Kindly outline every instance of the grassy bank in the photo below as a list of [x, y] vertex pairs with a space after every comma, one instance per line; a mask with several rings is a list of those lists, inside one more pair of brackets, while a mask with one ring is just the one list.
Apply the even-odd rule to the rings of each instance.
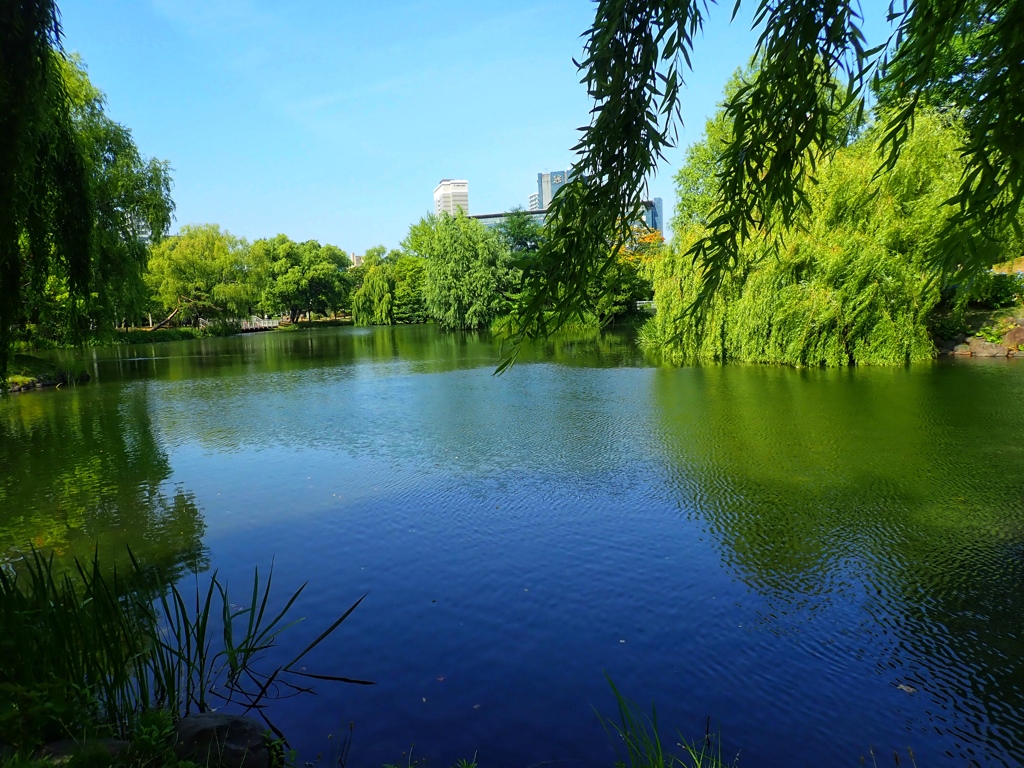
[[87, 373], [63, 368], [47, 360], [28, 355], [16, 354], [13, 359], [10, 369], [7, 385], [12, 392], [26, 391], [40, 387], [79, 383], [90, 379]]

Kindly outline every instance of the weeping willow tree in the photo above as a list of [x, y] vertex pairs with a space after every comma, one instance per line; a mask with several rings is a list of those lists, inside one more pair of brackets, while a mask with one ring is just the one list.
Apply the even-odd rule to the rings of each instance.
[[[644, 328], [643, 341], [676, 362], [739, 361], [807, 366], [890, 365], [930, 359], [935, 353], [928, 321], [940, 298], [940, 282], [933, 259], [956, 213], [942, 203], [956, 193], [963, 170], [963, 127], [949, 115], [922, 111], [911, 134], [904, 141], [899, 159], [889, 170], [877, 175], [877, 147], [886, 119], [838, 152], [817, 171], [817, 184], [807, 184], [808, 207], [775, 237], [754, 234], [741, 245], [734, 263], [699, 312], [691, 311], [706, 286], [708, 266], [692, 258], [692, 249], [712, 228], [722, 155], [715, 147], [727, 141], [729, 124], [722, 113], [709, 122], [704, 140], [692, 148], [677, 178], [679, 197], [674, 244], [655, 267], [655, 302], [659, 311]], [[998, 263], [1020, 243], [1011, 233], [995, 241], [980, 228], [959, 221], [955, 234], [988, 263]]]
[[509, 291], [518, 279], [518, 271], [505, 241], [494, 231], [460, 211], [455, 217], [444, 213], [437, 217], [429, 215], [411, 227], [402, 247], [409, 253], [424, 259], [423, 294], [426, 311], [444, 330], [475, 330], [487, 327], [499, 316], [507, 311], [510, 302]]
[[701, 266], [697, 308], [724, 286], [749, 241], [785, 235], [818, 197], [807, 185], [815, 168], [828, 161], [843, 144], [850, 114], [860, 118], [872, 84], [891, 107], [874, 137], [885, 153], [875, 164], [893, 168], [906, 148], [922, 107], [930, 104], [967, 117], [955, 153], [963, 159], [949, 196], [934, 202], [944, 208], [945, 227], [927, 258], [936, 273], [953, 282], [988, 268], [989, 249], [977, 249], [972, 232], [982, 229], [992, 237], [1017, 223], [1024, 185], [1024, 0], [913, 0], [874, 9], [891, 25], [892, 37], [871, 48], [865, 39], [860, 4], [852, 0], [761, 0], [722, 7], [704, 0], [598, 0], [579, 67], [593, 104], [590, 123], [582, 128], [573, 180], [560, 189], [550, 207], [543, 246], [524, 266], [513, 336], [519, 339], [546, 335], [578, 313], [588, 285], [610, 267], [641, 211], [647, 181], [675, 142], [681, 118], [681, 100], [696, 40], [710, 15], [754, 6], [753, 26], [760, 33], [752, 58], [760, 63], [756, 76], [726, 100], [724, 115], [731, 128], [728, 140], [717, 152], [723, 164], [704, 231], [689, 243], [688, 256]]
[[369, 266], [359, 289], [353, 294], [352, 303], [353, 323], [358, 326], [381, 325], [390, 325], [394, 323], [394, 301], [395, 283], [391, 265], [383, 261], [378, 261]]
[[40, 290], [23, 291], [23, 324], [30, 324], [38, 336], [65, 344], [87, 331], [92, 335], [107, 333], [123, 322], [133, 322], [142, 316], [151, 299], [144, 278], [152, 244], [160, 241], [170, 227], [174, 205], [171, 196], [170, 163], [142, 156], [129, 129], [107, 116], [105, 94], [92, 84], [80, 56], [54, 56], [70, 109], [72, 131], [84, 159], [92, 215], [87, 284], [83, 296], [71, 288], [69, 271], [61, 259], [37, 269], [45, 277]]
[[25, 295], [39, 294], [52, 267], [59, 266], [67, 273], [69, 292], [82, 297], [88, 288], [93, 217], [85, 156], [72, 124], [69, 101], [60, 70], [60, 22], [54, 0], [23, 0], [0, 3], [0, 385], [5, 384], [15, 323], [23, 309]]

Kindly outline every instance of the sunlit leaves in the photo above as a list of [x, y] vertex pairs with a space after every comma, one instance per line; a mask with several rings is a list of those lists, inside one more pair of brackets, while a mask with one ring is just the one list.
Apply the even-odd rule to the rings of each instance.
[[264, 278], [258, 282], [262, 295], [260, 307], [269, 312], [287, 312], [294, 323], [302, 311], [323, 313], [335, 310], [345, 302], [350, 287], [343, 274], [352, 265], [344, 251], [332, 245], [321, 245], [316, 240], [296, 243], [283, 234], [272, 239], [258, 240], [252, 244], [250, 258]]
[[[871, 80], [890, 98], [887, 131], [875, 138], [887, 149], [890, 169], [907, 141], [922, 95], [946, 83], [944, 108], [971, 116], [961, 152], [966, 160], [956, 189], [943, 203], [953, 212], [929, 262], [948, 274], [970, 274], [988, 265], [971, 234], [984, 229], [991, 238], [1018, 224], [1024, 177], [1024, 0], [933, 2], [912, 0], [889, 11], [898, 29], [889, 47], [867, 48], [858, 5], [847, 0], [762, 0], [755, 8], [754, 23], [760, 34], [753, 58], [757, 65], [750, 79], [726, 99], [724, 117], [729, 133], [718, 155], [715, 199], [705, 210], [706, 230], [689, 244], [689, 258], [699, 264], [702, 287], [692, 306], [699, 309], [721, 286], [727, 271], [736, 266], [743, 245], [755, 237], [779, 235], [807, 213], [817, 168], [849, 140], [864, 118], [865, 90]], [[594, 104], [590, 125], [583, 127], [573, 179], [554, 199], [543, 246], [527, 268], [515, 327], [520, 337], [545, 335], [579, 312], [587, 284], [608, 266], [627, 235], [625, 227], [638, 216], [646, 181], [674, 140], [679, 118], [679, 93], [693, 48], [693, 38], [711, 9], [708, 3], [689, 0], [600, 0], [579, 67]], [[951, 65], [949, 52], [966, 35], [971, 43]]]
[[15, 324], [24, 309], [24, 294], [40, 291], [50, 267], [59, 265], [68, 275], [70, 288], [78, 300], [86, 296], [89, 272], [92, 214], [85, 161], [71, 122], [68, 100], [59, 70], [57, 52], [61, 33], [57, 8], [53, 0], [28, 0], [0, 4], [0, 385], [4, 385]]
[[166, 239], [154, 247], [150, 261], [148, 278], [152, 291], [167, 311], [178, 311], [178, 322], [186, 322], [200, 318], [209, 319], [225, 316], [234, 317], [247, 314], [258, 298], [246, 268], [246, 246], [242, 241], [215, 225], [186, 225], [177, 236]]
[[[818, 183], [808, 190], [808, 207], [788, 228], [781, 246], [768, 234], [759, 231], [742, 244], [734, 268], [724, 273], [716, 291], [705, 299], [701, 314], [689, 311], [705, 289], [705, 266], [690, 259], [691, 244], [708, 235], [701, 220], [679, 218], [673, 250], [657, 265], [655, 283], [656, 317], [645, 326], [644, 340], [678, 362], [733, 360], [796, 365], [902, 364], [931, 358], [935, 354], [930, 332], [931, 312], [941, 297], [931, 258], [954, 212], [941, 204], [958, 188], [962, 166], [957, 150], [964, 136], [948, 116], [922, 112], [893, 169], [876, 176], [879, 127], [818, 166]], [[976, 229], [963, 231], [973, 249], [991, 264], [1006, 259], [1015, 249], [1013, 240], [991, 241]], [[698, 163], [703, 154], [697, 150], [690, 155]]]
[[495, 234], [478, 221], [467, 217], [460, 212], [455, 218], [444, 213], [440, 218], [428, 217], [412, 228], [404, 246], [426, 259], [424, 297], [428, 314], [446, 329], [478, 329], [488, 325], [509, 307], [509, 291], [516, 277], [511, 255]]

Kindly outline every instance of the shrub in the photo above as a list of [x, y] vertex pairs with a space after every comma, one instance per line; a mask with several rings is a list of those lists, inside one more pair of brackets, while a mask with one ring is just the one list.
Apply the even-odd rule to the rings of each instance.
[[968, 289], [968, 302], [974, 306], [990, 309], [997, 309], [1010, 307], [1024, 303], [1024, 273], [1001, 273], [990, 271], [979, 274]]

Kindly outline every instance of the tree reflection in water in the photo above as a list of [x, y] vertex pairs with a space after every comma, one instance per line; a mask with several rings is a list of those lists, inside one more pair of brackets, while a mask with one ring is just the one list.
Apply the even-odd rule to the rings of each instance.
[[[804, 624], [816, 614], [828, 616], [837, 655], [874, 657], [879, 675], [907, 681], [932, 699], [931, 723], [1014, 752], [1024, 723], [1024, 692], [1018, 684], [1024, 671], [1024, 639], [1018, 629], [1024, 610], [1024, 486], [1020, 437], [1024, 432], [1024, 411], [1006, 409], [1007, 377], [986, 377], [967, 367], [892, 371], [802, 371], [734, 366], [660, 371], [652, 386], [662, 420], [661, 439], [671, 483], [717, 541], [725, 564], [766, 601], [764, 628], [776, 632], [815, 631]], [[975, 699], [979, 709], [949, 704]]]
[[13, 553], [31, 546], [48, 553], [70, 566], [75, 558], [90, 560], [96, 550], [104, 562], [127, 565], [128, 545], [142, 564], [159, 567], [170, 579], [187, 570], [203, 570], [209, 566], [202, 543], [205, 521], [190, 492], [180, 488], [166, 488], [171, 466], [156, 438], [148, 411], [146, 387], [142, 384], [91, 391], [86, 399], [81, 390], [35, 393], [13, 397], [0, 408], [0, 527], [0, 553]]

